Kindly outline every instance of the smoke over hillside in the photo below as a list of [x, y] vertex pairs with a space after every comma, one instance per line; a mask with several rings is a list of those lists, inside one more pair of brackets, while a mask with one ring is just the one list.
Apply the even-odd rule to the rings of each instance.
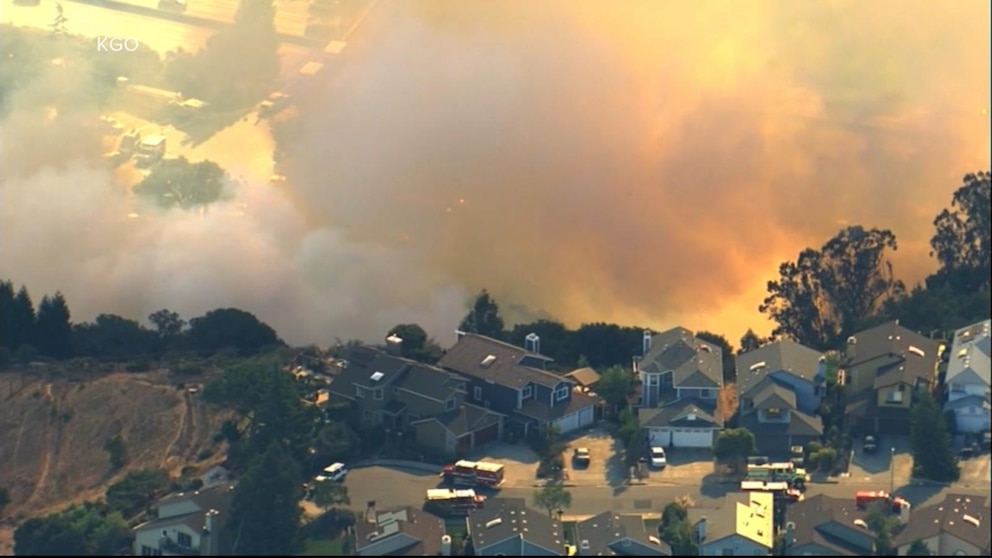
[[[982, 2], [749, 2], [745, 11], [732, 2], [544, 2], [540, 3], [428, 2], [383, 2], [366, 24], [364, 44], [353, 50], [320, 108], [308, 114], [289, 194], [251, 183], [235, 191], [236, 202], [211, 208], [207, 215], [142, 211], [143, 219], [126, 219], [127, 205], [112, 176], [82, 162], [35, 165], [29, 174], [0, 172], [0, 247], [5, 275], [41, 291], [64, 290], [78, 320], [107, 311], [139, 318], [163, 306], [190, 315], [227, 304], [253, 311], [291, 341], [326, 343], [336, 337], [376, 338], [397, 321], [417, 321], [446, 341], [469, 293], [486, 286], [504, 306], [520, 304], [519, 318], [544, 312], [571, 323], [600, 320], [665, 327], [677, 323], [738, 336], [748, 327], [765, 328], [755, 309], [778, 264], [809, 244], [818, 246], [846, 222], [892, 228], [901, 242], [896, 271], [907, 280], [919, 280], [933, 265], [926, 255], [932, 219], [948, 202], [963, 173], [989, 166], [989, 6]], [[0, 148], [44, 151], [45, 141], [21, 141], [32, 128], [11, 118], [3, 124]], [[248, 215], [237, 215], [236, 203], [248, 203]]]

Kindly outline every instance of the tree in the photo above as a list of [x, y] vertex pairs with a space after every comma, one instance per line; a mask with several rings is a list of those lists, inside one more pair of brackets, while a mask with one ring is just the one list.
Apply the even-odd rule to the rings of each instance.
[[693, 534], [692, 528], [688, 520], [688, 507], [685, 503], [676, 501], [668, 504], [662, 510], [658, 531], [660, 538], [672, 546], [673, 555], [678, 556], [696, 555], [698, 551]]
[[688, 521], [688, 507], [678, 502], [670, 502], [663, 508], [659, 525], [659, 532], [660, 532], [677, 523], [681, 522]]
[[899, 526], [899, 521], [883, 503], [877, 502], [873, 502], [868, 508], [865, 521], [869, 529], [875, 536], [876, 555], [882, 556], [889, 555], [892, 549], [892, 537], [894, 530]]
[[276, 443], [272, 443], [262, 455], [251, 464], [234, 489], [231, 507], [230, 523], [234, 555], [268, 556], [277, 555], [294, 555], [300, 543], [300, 527], [302, 516], [302, 509], [299, 504], [302, 496], [301, 471], [298, 464]]
[[107, 505], [119, 512], [125, 517], [131, 517], [143, 510], [167, 491], [170, 485], [170, 478], [168, 472], [163, 469], [143, 469], [128, 472], [124, 479], [113, 484], [106, 491], [105, 498]]
[[934, 278], [934, 282], [947, 282], [963, 291], [990, 290], [990, 256], [990, 239], [992, 235], [992, 204], [990, 200], [992, 185], [989, 171], [965, 175], [963, 184], [953, 195], [951, 208], [943, 210], [934, 220], [935, 233], [931, 240], [931, 255], [937, 258], [940, 268]]
[[630, 366], [633, 356], [641, 356], [644, 328], [636, 327], [629, 327], [599, 322], [581, 325], [573, 334], [572, 346], [579, 348], [586, 357], [590, 366], [597, 368], [603, 368], [614, 365]]
[[316, 451], [322, 461], [328, 461], [340, 459], [350, 456], [359, 445], [361, 441], [355, 432], [344, 422], [334, 421], [322, 427], [318, 433], [316, 441]]
[[442, 353], [440, 346], [434, 341], [429, 338], [425, 330], [417, 324], [399, 324], [389, 331], [388, 335], [394, 335], [402, 339], [401, 353], [403, 357], [431, 364], [436, 363]]
[[570, 508], [572, 503], [572, 496], [570, 492], [563, 487], [555, 485], [556, 486], [547, 486], [539, 490], [535, 491], [533, 499], [535, 506], [547, 510], [551, 516], [555, 511]]
[[153, 333], [143, 327], [136, 321], [127, 319], [114, 315], [100, 314], [93, 323], [76, 324], [72, 329], [74, 354], [101, 357], [121, 357], [145, 354], [151, 351], [155, 337]]
[[922, 540], [917, 538], [913, 540], [910, 546], [907, 551], [906, 556], [930, 556], [931, 552], [929, 548]]
[[59, 359], [63, 359], [72, 356], [72, 326], [70, 312], [64, 297], [59, 291], [53, 295], [44, 297], [39, 305], [35, 330], [37, 347], [43, 355]]
[[468, 333], [474, 333], [500, 340], [504, 333], [504, 322], [500, 314], [499, 307], [486, 290], [482, 290], [475, 298], [468, 313], [460, 323], [459, 330]]
[[224, 349], [233, 349], [242, 354], [256, 354], [268, 348], [285, 345], [273, 329], [249, 312], [232, 308], [224, 308], [210, 311], [203, 316], [190, 320], [190, 327], [187, 334], [190, 344], [194, 348], [207, 353], [212, 353]]
[[740, 349], [738, 350], [738, 354], [742, 354], [756, 350], [768, 343], [768, 339], [758, 336], [752, 329], [748, 329], [746, 333], [742, 337], [740, 341]]
[[778, 281], [768, 281], [768, 294], [758, 310], [777, 323], [773, 336], [787, 336], [800, 343], [823, 350], [828, 349], [876, 313], [886, 300], [900, 295], [904, 290], [903, 284], [892, 276], [892, 267], [886, 253], [897, 250], [896, 239], [890, 231], [853, 226], [842, 230], [819, 250], [807, 249], [801, 252], [795, 262], [785, 262], [780, 267]]
[[746, 459], [749, 456], [754, 454], [755, 450], [755, 439], [753, 434], [749, 430], [741, 428], [734, 429], [726, 429], [717, 434], [713, 447], [713, 453], [717, 460], [723, 463], [728, 464], [736, 470]]
[[11, 503], [11, 499], [10, 494], [8, 488], [4, 487], [0, 487], [0, 516], [2, 516], [3, 511], [5, 507]]
[[13, 286], [9, 281], [3, 283], [0, 292], [0, 336], [1, 344], [15, 351], [22, 345], [33, 345], [35, 337], [36, 315], [32, 299], [26, 287], [22, 285], [16, 294], [12, 294]]
[[32, 518], [20, 525], [14, 533], [14, 545], [18, 556], [108, 556], [115, 555], [121, 550], [122, 542], [128, 533], [127, 525], [119, 513], [110, 510], [107, 506], [93, 503], [86, 503], [81, 505], [75, 505], [63, 511], [45, 516]]
[[555, 363], [566, 368], [577, 367], [578, 355], [577, 348], [574, 344], [574, 333], [563, 324], [557, 321], [546, 319], [542, 319], [534, 322], [515, 325], [507, 335], [507, 341], [516, 346], [524, 347], [526, 336], [533, 333], [540, 337], [540, 353], [554, 359]]
[[317, 483], [314, 493], [314, 503], [326, 513], [330, 508], [341, 505], [350, 505], [350, 500], [346, 486], [340, 483], [327, 481]]
[[637, 414], [628, 406], [621, 410], [618, 418], [620, 425], [616, 436], [622, 443], [624, 447], [625, 463], [628, 467], [634, 466], [638, 463], [643, 452], [644, 446], [641, 428]]
[[722, 374], [724, 382], [730, 383], [735, 381], [736, 377], [735, 362], [735, 354], [732, 346], [728, 340], [723, 336], [707, 331], [700, 331], [696, 333], [695, 337], [703, 341], [713, 344], [720, 348], [722, 357]]
[[225, 171], [213, 161], [202, 161], [191, 164], [184, 156], [173, 159], [165, 159], [155, 166], [147, 176], [135, 186], [134, 191], [137, 195], [156, 201], [163, 208], [177, 207], [185, 209], [208, 205], [220, 199], [224, 189]]
[[614, 409], [625, 405], [630, 394], [633, 384], [633, 372], [621, 366], [614, 365], [607, 368], [601, 375], [596, 387], [597, 394]]
[[173, 339], [181, 335], [186, 324], [185, 320], [182, 319], [178, 313], [165, 309], [161, 309], [149, 315], [148, 318], [149, 322], [153, 324], [158, 335], [162, 339]]
[[951, 449], [951, 442], [946, 420], [934, 399], [927, 391], [914, 393], [914, 400], [911, 410], [911, 442], [914, 466], [914, 474], [937, 482], [948, 482], [957, 480], [960, 475], [960, 470]]
[[108, 454], [111, 466], [115, 471], [121, 468], [127, 463], [127, 447], [126, 443], [121, 435], [117, 434], [105, 442], [104, 449]]

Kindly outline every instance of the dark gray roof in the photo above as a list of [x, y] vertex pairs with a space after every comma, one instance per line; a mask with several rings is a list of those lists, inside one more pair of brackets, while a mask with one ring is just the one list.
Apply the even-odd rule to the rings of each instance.
[[164, 497], [158, 501], [159, 505], [181, 501], [190, 501], [202, 510], [216, 509], [220, 509], [219, 506], [225, 506], [230, 503], [231, 494], [236, 486], [232, 483], [225, 483], [194, 491], [174, 493]]
[[533, 398], [526, 401], [516, 413], [525, 417], [542, 421], [553, 421], [584, 408], [595, 405], [599, 402], [598, 398], [585, 394], [577, 392], [573, 390], [567, 405], [559, 404], [553, 407], [550, 406], [548, 401], [537, 401]]
[[[457, 391], [464, 391], [464, 380], [451, 373], [429, 365], [389, 354], [379, 349], [363, 346], [356, 346], [349, 349], [344, 359], [346, 364], [334, 378], [328, 388], [331, 393], [351, 399], [355, 398], [355, 384], [369, 389], [376, 388], [395, 387], [408, 390], [417, 394], [443, 402]], [[383, 373], [381, 379], [373, 382], [372, 377], [377, 372]]]
[[[671, 426], [691, 428], [709, 428], [718, 427], [722, 424], [713, 415], [715, 410], [713, 406], [695, 399], [681, 399], [661, 409], [639, 409], [639, 416], [642, 427], [667, 427]], [[690, 415], [695, 417], [690, 420]]]
[[420, 363], [411, 363], [406, 372], [397, 380], [396, 387], [408, 390], [414, 393], [440, 401], [446, 401], [455, 391], [465, 391], [465, 380], [453, 374], [435, 367]]
[[718, 503], [716, 508], [703, 508], [689, 507], [689, 523], [694, 527], [701, 521], [705, 519], [706, 523], [706, 535], [704, 543], [712, 542], [737, 532], [736, 504], [749, 504], [749, 493], [739, 492], [732, 492], [725, 495], [722, 501]]
[[915, 384], [917, 380], [930, 380], [933, 376], [938, 357], [937, 353], [940, 343], [925, 337], [902, 326], [896, 321], [892, 321], [855, 334], [848, 340], [844, 364], [849, 367], [881, 357], [897, 356], [901, 358], [901, 362], [878, 369], [874, 385], [875, 389], [891, 386], [900, 383]]
[[762, 383], [750, 392], [750, 397], [753, 401], [754, 408], [763, 408], [773, 407], [781, 409], [797, 409], [795, 393], [784, 386], [778, 384], [771, 378], [767, 378]]
[[454, 435], [458, 437], [491, 425], [499, 420], [499, 415], [489, 410], [470, 404], [463, 404], [458, 409], [430, 418], [414, 421], [414, 424], [433, 420], [439, 422]]
[[735, 360], [736, 366], [736, 380], [739, 393], [744, 394], [766, 376], [774, 372], [785, 372], [813, 382], [823, 354], [803, 345], [787, 340], [769, 344], [755, 350], [737, 356]]
[[387, 554], [393, 556], [427, 556], [440, 554], [441, 540], [445, 532], [444, 521], [410, 506], [390, 511], [380, 511], [375, 514], [375, 521], [356, 521], [355, 526], [355, 543], [358, 551], [378, 543], [385, 539], [405, 534], [412, 539], [411, 544]]
[[[618, 556], [671, 555], [671, 547], [663, 541], [658, 540], [657, 534], [648, 533], [643, 518], [637, 515], [619, 515], [612, 512], [605, 512], [578, 523], [576, 527], [576, 545], [580, 547], [579, 555], [610, 556]], [[652, 534], [658, 542], [652, 542], [647, 538]]]
[[794, 525], [792, 536], [793, 541], [790, 547], [794, 548], [810, 544], [816, 544], [842, 556], [853, 556], [868, 555], [872, 553], [872, 548], [865, 549], [844, 538], [830, 533], [824, 527], [831, 523], [836, 523], [855, 530], [861, 529], [852, 523], [857, 519], [864, 519], [864, 512], [857, 510], [853, 497], [841, 499], [820, 494], [790, 505], [786, 509], [786, 522]]
[[594, 385], [599, 381], [600, 376], [592, 367], [584, 367], [569, 372], [566, 376], [571, 378], [581, 385], [587, 387]]
[[564, 550], [564, 542], [559, 524], [545, 512], [535, 510], [527, 507], [525, 499], [511, 498], [494, 498], [486, 501], [484, 508], [472, 511], [468, 517], [469, 533], [477, 553], [490, 546], [512, 539], [524, 540], [549, 550], [560, 552]]
[[697, 339], [690, 330], [681, 327], [677, 327], [655, 335], [651, 340], [651, 348], [641, 360], [639, 367], [642, 372], [653, 373], [672, 372], [674, 387], [693, 387], [708, 388], [721, 386], [723, 377], [721, 349], [713, 344]]
[[[914, 539], [925, 539], [935, 536], [940, 532], [944, 532], [971, 544], [986, 552], [990, 550], [992, 543], [992, 508], [986, 496], [959, 494], [950, 494], [941, 502], [918, 509], [914, 508], [907, 525], [894, 539], [894, 546], [910, 545]], [[978, 521], [978, 525], [964, 520], [966, 515]]]
[[[526, 357], [550, 360], [545, 357], [506, 343], [476, 334], [466, 334], [440, 358], [439, 364], [447, 369], [469, 376], [519, 389], [530, 383], [552, 388], [561, 382], [575, 383], [571, 380], [564, 378], [549, 372], [519, 364]], [[490, 364], [484, 366], [482, 362], [490, 356], [495, 357]]]
[[790, 413], [790, 421], [786, 423], [764, 423], [759, 421], [756, 413], [744, 414], [740, 420], [740, 426], [750, 431], [756, 436], [762, 435], [821, 436], [823, 432], [822, 418], [816, 416], [808, 415], [794, 409]]

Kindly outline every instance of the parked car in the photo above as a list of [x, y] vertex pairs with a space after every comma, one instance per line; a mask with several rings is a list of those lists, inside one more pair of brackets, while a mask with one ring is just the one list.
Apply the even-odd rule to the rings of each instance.
[[650, 464], [653, 468], [662, 469], [667, 466], [667, 457], [663, 448], [659, 446], [654, 446], [649, 449]]
[[573, 460], [575, 464], [581, 466], [586, 467], [590, 464], [591, 460], [591, 454], [589, 448], [578, 448], [574, 451]]
[[342, 463], [334, 463], [323, 470], [321, 475], [316, 476], [314, 481], [321, 482], [343, 482], [348, 472], [346, 466]]
[[869, 454], [876, 453], [878, 446], [876, 437], [872, 435], [866, 435], [863, 440], [862, 448], [864, 453]]

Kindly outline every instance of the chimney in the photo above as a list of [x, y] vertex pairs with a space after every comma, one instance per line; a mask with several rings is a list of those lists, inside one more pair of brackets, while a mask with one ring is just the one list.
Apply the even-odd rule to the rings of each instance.
[[367, 523], [376, 524], [376, 512], [375, 514], [376, 506], [376, 500], [368, 500], [367, 503], [365, 515], [365, 520]]
[[845, 359], [849, 361], [853, 361], [856, 356], [856, 348], [857, 340], [855, 336], [850, 336], [847, 340], [845, 352]]
[[443, 556], [452, 556], [452, 540], [450, 536], [446, 534], [441, 537], [441, 550], [440, 554]]
[[215, 556], [219, 555], [219, 548], [218, 546], [219, 538], [217, 530], [217, 517], [219, 514], [218, 510], [212, 509], [205, 514], [205, 521], [200, 546], [201, 546], [200, 553], [204, 556]]
[[540, 354], [540, 339], [537, 334], [532, 332], [525, 337], [525, 350], [532, 353]]
[[391, 334], [386, 339], [386, 347], [387, 353], [396, 356], [400, 356], [402, 353], [402, 349], [403, 339], [395, 334]]
[[649, 351], [650, 351], [651, 347], [653, 334], [650, 330], [644, 330], [642, 334], [642, 356], [646, 356]]
[[697, 543], [701, 543], [705, 541], [707, 533], [707, 518], [704, 516], [696, 522], [695, 529], [695, 534]]

